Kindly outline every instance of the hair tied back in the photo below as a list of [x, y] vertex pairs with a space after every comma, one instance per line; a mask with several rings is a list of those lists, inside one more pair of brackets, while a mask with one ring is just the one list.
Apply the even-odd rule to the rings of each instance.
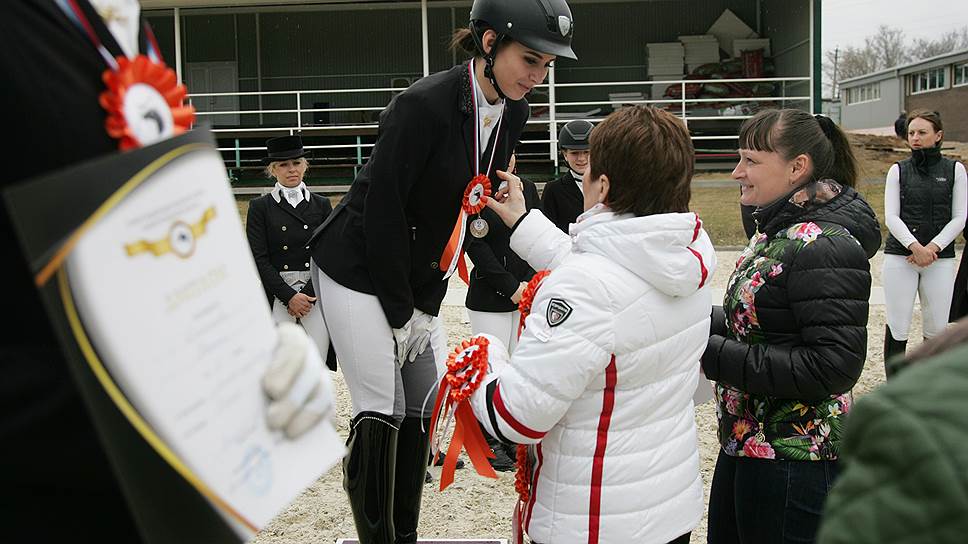
[[836, 126], [830, 118], [819, 114], [814, 116], [824, 134], [828, 139], [832, 139], [836, 132]]

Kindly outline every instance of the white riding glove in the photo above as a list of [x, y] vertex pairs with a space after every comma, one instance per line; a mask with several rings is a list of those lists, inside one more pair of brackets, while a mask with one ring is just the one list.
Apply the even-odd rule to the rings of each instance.
[[395, 356], [397, 367], [402, 368], [403, 364], [406, 359], [407, 349], [411, 331], [412, 319], [400, 328], [393, 328], [392, 331], [395, 348]]
[[277, 326], [278, 342], [271, 363], [263, 375], [262, 382], [263, 388], [270, 400], [266, 415], [268, 427], [273, 430], [282, 430], [287, 438], [294, 439], [300, 436], [325, 418], [330, 426], [334, 409], [332, 383], [318, 350], [310, 341], [302, 327], [293, 323], [282, 323]]
[[430, 340], [431, 333], [431, 329], [435, 316], [432, 316], [418, 309], [414, 309], [414, 313], [409, 323], [411, 329], [407, 347], [407, 359], [412, 363], [425, 350]]

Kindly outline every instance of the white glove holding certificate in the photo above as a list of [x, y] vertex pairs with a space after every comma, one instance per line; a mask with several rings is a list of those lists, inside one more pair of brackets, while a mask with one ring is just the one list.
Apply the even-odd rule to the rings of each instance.
[[327, 419], [327, 424], [333, 424], [329, 420], [333, 413], [333, 390], [331, 381], [316, 347], [310, 341], [302, 327], [293, 323], [282, 323], [277, 326], [278, 341], [272, 361], [262, 378], [263, 388], [270, 400], [266, 415], [269, 428], [273, 430], [282, 430], [288, 438], [295, 439], [313, 427], [322, 419]]

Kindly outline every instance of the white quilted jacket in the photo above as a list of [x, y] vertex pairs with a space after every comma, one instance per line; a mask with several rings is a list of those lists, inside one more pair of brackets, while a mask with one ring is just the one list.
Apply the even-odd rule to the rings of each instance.
[[571, 226], [570, 238], [534, 209], [512, 232], [511, 247], [537, 270], [549, 268], [553, 271], [539, 289], [523, 335], [508, 364], [495, 363], [485, 383], [471, 399], [475, 414], [489, 431], [510, 442], [536, 445], [531, 498], [525, 510], [525, 530], [533, 541], [544, 544], [591, 543], [666, 543], [696, 528], [704, 509], [692, 398], [700, 375], [700, 358], [708, 340], [711, 299], [706, 284], [715, 267], [715, 252], [695, 213], [678, 213], [636, 217], [603, 211]]

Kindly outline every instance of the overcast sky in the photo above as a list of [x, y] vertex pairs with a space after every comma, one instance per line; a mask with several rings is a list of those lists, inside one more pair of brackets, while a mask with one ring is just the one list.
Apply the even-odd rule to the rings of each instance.
[[880, 24], [903, 28], [908, 42], [918, 38], [928, 38], [968, 24], [968, 0], [822, 0], [822, 29], [823, 51], [830, 50], [837, 46], [863, 45], [865, 37], [875, 33]]

